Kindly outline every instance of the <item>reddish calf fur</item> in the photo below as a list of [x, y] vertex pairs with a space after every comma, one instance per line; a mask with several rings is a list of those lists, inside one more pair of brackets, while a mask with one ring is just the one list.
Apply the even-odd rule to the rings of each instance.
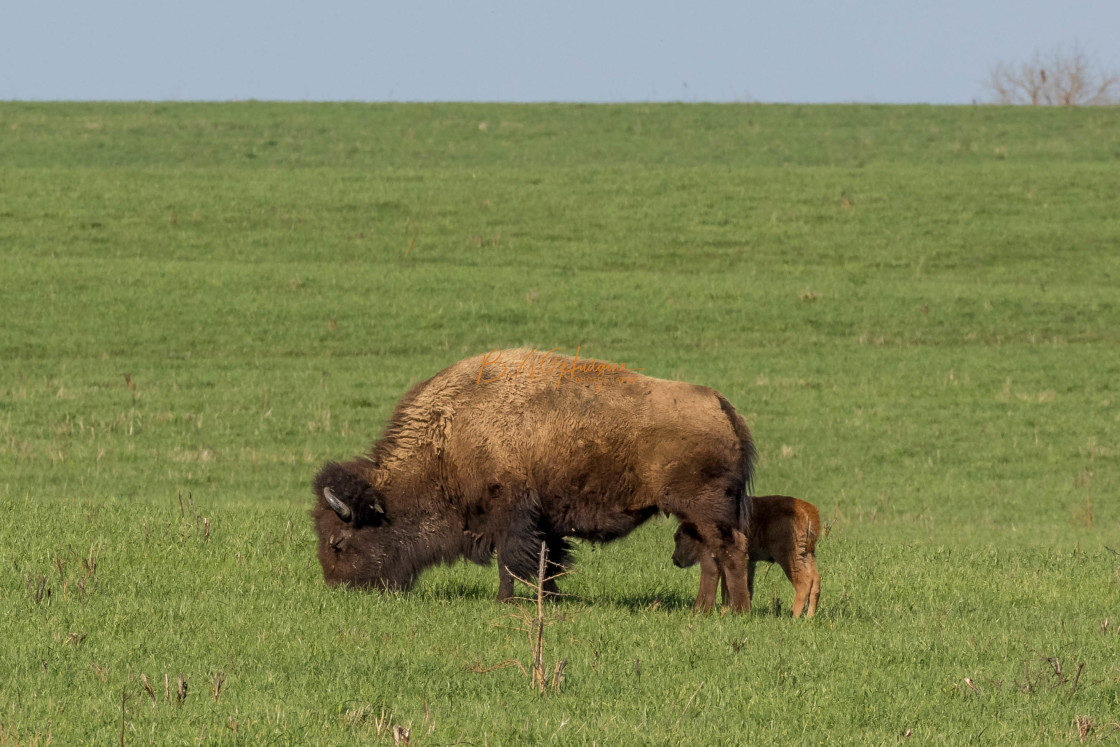
[[[760, 496], [752, 499], [748, 534], [748, 566], [747, 585], [748, 595], [752, 595], [755, 566], [758, 561], [775, 562], [782, 568], [795, 590], [793, 616], [797, 618], [808, 603], [807, 618], [815, 614], [820, 592], [820, 579], [815, 560], [815, 545], [820, 533], [819, 512], [813, 504], [787, 496]], [[724, 579], [719, 562], [710, 552], [705, 552], [694, 527], [682, 522], [675, 535], [674, 564], [682, 568], [701, 563], [703, 569], [700, 596], [714, 604], [715, 594], [715, 578]], [[702, 606], [698, 597], [697, 608]], [[725, 601], [728, 594], [724, 588]]]

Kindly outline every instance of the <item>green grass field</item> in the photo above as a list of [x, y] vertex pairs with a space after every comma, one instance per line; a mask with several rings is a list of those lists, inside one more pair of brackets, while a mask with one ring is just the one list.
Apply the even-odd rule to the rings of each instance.
[[[673, 105], [0, 104], [0, 744], [392, 744], [392, 726], [410, 727], [412, 744], [1065, 744], [1086, 743], [1120, 744], [1120, 111], [849, 106]], [[528, 686], [529, 640], [516, 616], [531, 609], [496, 604], [497, 569], [463, 565], [431, 569], [407, 596], [326, 589], [313, 552], [310, 481], [321, 463], [365, 450], [407, 387], [466, 355], [516, 345], [564, 349], [719, 388], [747, 418], [761, 451], [755, 491], [796, 495], [817, 504], [832, 529], [817, 551], [824, 589], [816, 619], [790, 619], [791, 588], [777, 568], [761, 571], [750, 616], [692, 615], [699, 571], [671, 566], [673, 520], [656, 519], [625, 539], [603, 547], [581, 544], [545, 634], [545, 663], [567, 660], [561, 690], [540, 696]]]

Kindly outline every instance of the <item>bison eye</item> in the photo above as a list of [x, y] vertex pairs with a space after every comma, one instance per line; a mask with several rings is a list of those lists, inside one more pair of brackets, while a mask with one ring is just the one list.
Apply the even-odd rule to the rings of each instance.
[[343, 537], [337, 537], [332, 534], [329, 538], [328, 542], [329, 546], [337, 552], [341, 550], [344, 539]]

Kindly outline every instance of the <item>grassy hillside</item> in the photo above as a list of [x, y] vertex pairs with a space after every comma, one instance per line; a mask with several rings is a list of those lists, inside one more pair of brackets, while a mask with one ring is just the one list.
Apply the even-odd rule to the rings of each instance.
[[[1077, 739], [1076, 717], [1092, 719], [1087, 741], [1120, 739], [1120, 474], [1120, 132], [1115, 111], [851, 106], [670, 105], [0, 104], [0, 737], [78, 742], [175, 743], [392, 743], [391, 725], [411, 726], [413, 743], [895, 743], [908, 730], [924, 743], [1066, 743]], [[384, 596], [325, 589], [314, 557], [309, 482], [320, 463], [366, 449], [407, 387], [467, 355], [515, 344], [564, 349], [719, 388], [747, 418], [761, 450], [756, 489], [814, 501], [832, 530], [820, 546], [821, 612], [813, 621], [788, 619], [792, 590], [776, 567], [761, 574], [750, 617], [691, 615], [699, 570], [671, 567], [673, 521], [660, 519], [607, 547], [581, 545], [546, 634], [546, 658], [568, 660], [561, 692], [538, 697], [512, 659], [528, 664], [528, 640], [511, 608], [495, 604], [496, 568], [433, 568], [409, 596]]]

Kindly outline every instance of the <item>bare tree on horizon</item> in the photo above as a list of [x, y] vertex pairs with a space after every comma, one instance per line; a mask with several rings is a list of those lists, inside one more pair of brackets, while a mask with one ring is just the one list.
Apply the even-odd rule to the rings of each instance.
[[1047, 54], [1037, 50], [1030, 60], [1017, 66], [1001, 61], [992, 67], [984, 86], [992, 94], [992, 103], [1001, 104], [1047, 106], [1106, 106], [1120, 103], [1120, 73], [1104, 68], [1081, 47], [1075, 44], [1072, 48], [1056, 47]]

